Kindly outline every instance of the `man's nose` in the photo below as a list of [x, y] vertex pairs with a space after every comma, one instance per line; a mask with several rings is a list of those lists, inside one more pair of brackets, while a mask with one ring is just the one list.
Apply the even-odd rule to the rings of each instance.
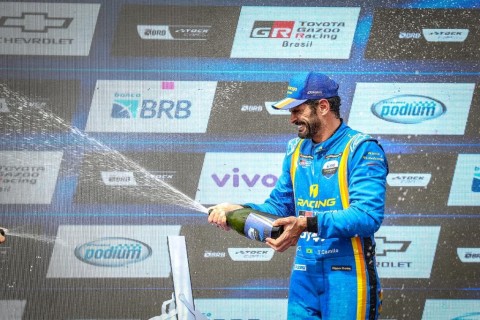
[[290, 123], [294, 124], [296, 121], [296, 117], [292, 112], [290, 115]]

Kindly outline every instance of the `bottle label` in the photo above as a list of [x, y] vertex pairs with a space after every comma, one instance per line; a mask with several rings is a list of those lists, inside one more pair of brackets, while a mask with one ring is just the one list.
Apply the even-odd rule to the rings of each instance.
[[265, 239], [271, 236], [272, 224], [274, 220], [254, 213], [250, 213], [247, 217], [245, 224], [244, 231], [245, 236], [250, 239], [265, 242]]

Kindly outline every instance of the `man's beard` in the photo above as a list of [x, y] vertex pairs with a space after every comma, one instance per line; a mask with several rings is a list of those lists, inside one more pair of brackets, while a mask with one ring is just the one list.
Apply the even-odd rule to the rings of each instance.
[[319, 131], [321, 127], [320, 121], [315, 117], [310, 117], [305, 121], [300, 121], [296, 123], [298, 127], [298, 125], [303, 125], [305, 129], [303, 132], [298, 131], [298, 137], [304, 139], [312, 139]]

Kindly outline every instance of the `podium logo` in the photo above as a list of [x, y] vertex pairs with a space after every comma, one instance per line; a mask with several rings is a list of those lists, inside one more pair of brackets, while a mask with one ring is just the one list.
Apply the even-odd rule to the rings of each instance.
[[121, 267], [142, 261], [151, 256], [153, 250], [146, 244], [137, 240], [126, 238], [108, 237], [86, 243], [75, 248], [75, 256], [82, 261], [89, 264], [102, 267]]
[[429, 97], [418, 95], [399, 95], [374, 103], [371, 108], [372, 113], [379, 118], [387, 121], [405, 124], [413, 124], [437, 118], [446, 113], [446, 106], [440, 101]]
[[357, 83], [349, 115], [349, 125], [372, 134], [413, 135], [464, 135], [475, 86], [474, 83], [426, 83]]
[[[181, 225], [79, 225], [75, 225], [60, 225], [57, 232], [57, 236], [51, 257], [47, 273], [47, 278], [171, 278], [171, 269], [168, 246], [168, 236], [179, 236]], [[135, 238], [127, 237], [134, 234]]]

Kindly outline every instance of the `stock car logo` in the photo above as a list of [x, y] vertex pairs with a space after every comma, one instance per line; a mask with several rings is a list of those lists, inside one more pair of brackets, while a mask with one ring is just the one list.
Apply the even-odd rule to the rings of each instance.
[[417, 95], [410, 95], [399, 95], [374, 103], [371, 108], [372, 113], [379, 118], [391, 122], [405, 124], [414, 124], [437, 118], [446, 113], [446, 106], [440, 101], [427, 96]]
[[151, 256], [152, 250], [150, 246], [140, 241], [128, 238], [114, 237], [107, 237], [92, 241], [76, 247], [74, 253], [77, 258], [83, 262], [96, 266], [103, 267], [121, 267], [142, 261]]
[[204, 26], [164, 25], [138, 25], [137, 28], [138, 35], [145, 40], [204, 40], [202, 41], [208, 40], [208, 35], [212, 27], [213, 26]]
[[469, 29], [422, 29], [422, 33], [425, 39], [429, 42], [464, 42], [469, 34]]
[[74, 18], [70, 18], [49, 17], [48, 13], [35, 13], [23, 12], [20, 17], [6, 16], [0, 17], [0, 27], [5, 28], [20, 28], [21, 32], [26, 32], [47, 33], [51, 29], [67, 29], [70, 25]]
[[387, 182], [389, 186], [396, 187], [426, 187], [429, 183], [431, 179], [432, 174], [428, 173], [389, 173], [387, 176]]
[[419, 39], [423, 36], [427, 42], [464, 42], [469, 34], [469, 29], [422, 29], [422, 33], [416, 32], [399, 32], [399, 39]]
[[457, 254], [460, 260], [464, 263], [480, 263], [480, 248], [457, 248]]
[[230, 257], [233, 261], [269, 261], [273, 258], [274, 250], [270, 248], [228, 248], [228, 253]]

